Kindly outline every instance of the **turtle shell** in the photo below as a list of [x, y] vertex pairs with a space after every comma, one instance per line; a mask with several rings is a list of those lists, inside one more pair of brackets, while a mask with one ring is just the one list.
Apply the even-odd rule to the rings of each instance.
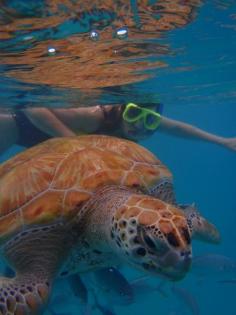
[[0, 167], [0, 239], [1, 243], [16, 233], [32, 225], [50, 224], [59, 219], [64, 220], [71, 220], [80, 209], [82, 205], [93, 193], [97, 188], [106, 185], [120, 185], [140, 188], [146, 191], [157, 183], [160, 178], [167, 177], [171, 178], [171, 173], [153, 154], [141, 146], [130, 141], [107, 136], [95, 135], [87, 135], [78, 137], [50, 139], [17, 155], [4, 163]]

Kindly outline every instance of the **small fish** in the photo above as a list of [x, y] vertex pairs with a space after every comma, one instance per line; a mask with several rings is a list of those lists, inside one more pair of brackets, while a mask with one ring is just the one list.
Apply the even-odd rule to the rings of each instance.
[[147, 278], [149, 277], [142, 277], [144, 278], [136, 279], [130, 282], [130, 284], [133, 290], [134, 294], [135, 300], [140, 300], [140, 297], [144, 297], [145, 295], [149, 295], [155, 292], [161, 293], [160, 294], [161, 296], [166, 298], [167, 296], [166, 292], [163, 290], [163, 286], [164, 286], [166, 282], [165, 281], [161, 281], [157, 286], [150, 285], [147, 281]]
[[72, 295], [74, 294], [70, 294], [69, 289], [68, 292], [63, 293], [59, 294], [53, 295], [48, 306], [48, 310], [53, 314], [53, 313], [59, 315], [63, 313], [64, 314], [68, 313], [68, 309], [72, 308], [78, 308], [80, 305], [77, 300], [77, 298]]
[[131, 286], [127, 280], [116, 268], [111, 267], [109, 268], [103, 268], [93, 273], [94, 278], [99, 289], [103, 290], [104, 294], [108, 297], [108, 300], [112, 303], [123, 305], [127, 305], [133, 303], [134, 301], [134, 295], [133, 290]]
[[103, 291], [103, 295], [108, 299], [110, 303], [121, 305], [126, 305], [131, 304], [138, 300], [145, 295], [149, 295], [155, 292], [159, 292], [163, 297], [167, 297], [166, 291], [164, 293], [163, 286], [166, 281], [161, 281], [159, 285], [150, 285], [147, 281], [150, 276], [146, 276], [139, 278], [135, 279], [129, 282], [117, 269], [113, 268], [105, 268], [94, 273], [94, 276], [99, 288]]
[[172, 286], [172, 290], [173, 294], [181, 300], [191, 311], [193, 315], [199, 315], [200, 313], [200, 309], [196, 299], [194, 297], [189, 291], [183, 288], [175, 286]]
[[88, 302], [88, 292], [87, 288], [81, 279], [81, 277], [77, 274], [76, 274], [68, 277], [68, 282], [75, 296], [79, 299], [81, 304], [87, 304]]
[[90, 305], [88, 304], [82, 304], [78, 303], [76, 298], [72, 297], [70, 297], [67, 293], [65, 294], [55, 295], [52, 299], [52, 300], [48, 306], [47, 311], [45, 315], [72, 315], [72, 313], [68, 311], [71, 309], [78, 309], [79, 307], [80, 313], [82, 315], [92, 315], [92, 311]]
[[193, 257], [192, 264], [192, 272], [199, 275], [208, 275], [206, 276], [222, 273], [236, 273], [236, 261], [226, 256], [217, 254], [204, 254], [206, 255], [202, 255]]
[[94, 298], [94, 303], [95, 301], [94, 307], [98, 309], [101, 313], [103, 315], [115, 315], [115, 313], [109, 308], [108, 307], [101, 304], [100, 304], [96, 295], [94, 292], [95, 291], [92, 291]]

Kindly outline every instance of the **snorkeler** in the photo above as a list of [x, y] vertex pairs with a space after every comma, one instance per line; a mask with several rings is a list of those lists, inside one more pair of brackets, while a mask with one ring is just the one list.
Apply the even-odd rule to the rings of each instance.
[[232, 150], [236, 151], [236, 137], [232, 138], [225, 138], [205, 131], [192, 125], [179, 121], [168, 118], [162, 115], [162, 104], [158, 103], [151, 103], [139, 105], [133, 103], [129, 103], [124, 105], [111, 105], [60, 109], [61, 108], [51, 109], [41, 107], [35, 108], [25, 108], [17, 110], [12, 113], [6, 110], [0, 111], [0, 152], [2, 152], [14, 144], [18, 144], [26, 147], [30, 147], [51, 137], [70, 136], [85, 134], [93, 134], [91, 133], [112, 135], [136, 141], [142, 140], [152, 135], [157, 131], [168, 133], [176, 136], [210, 142], [220, 145]]

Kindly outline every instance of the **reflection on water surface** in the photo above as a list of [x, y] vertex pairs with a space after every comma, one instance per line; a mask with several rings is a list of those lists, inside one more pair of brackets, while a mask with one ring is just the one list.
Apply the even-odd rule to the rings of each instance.
[[152, 70], [167, 66], [165, 62], [158, 57], [171, 54], [171, 48], [163, 39], [163, 35], [168, 31], [184, 26], [193, 20], [202, 1], [111, 1], [76, 1], [46, 0], [44, 1], [5, 1], [0, 10], [0, 15], [1, 30], [0, 34], [1, 42], [0, 47], [1, 69], [4, 75], [29, 84], [46, 85], [52, 87], [78, 88], [84, 90], [116, 86], [132, 83], [146, 79], [154, 74]]
[[[176, 0], [149, 1], [145, 0], [129, 1], [124, 0], [120, 1], [111, 0], [101, 1], [48, 0], [28, 1], [10, 0], [12, 1], [1, 1], [0, 14], [0, 83], [4, 92], [8, 92], [10, 97], [5, 96], [8, 101], [7, 105], [2, 98], [2, 106], [40, 105], [49, 106], [78, 106], [78, 101], [84, 105], [101, 102], [105, 96], [104, 102], [118, 102], [112, 96], [120, 97], [122, 102], [130, 93], [137, 94], [137, 90], [126, 88], [144, 80], [158, 76], [161, 70], [169, 67], [168, 56], [174, 56], [180, 52], [174, 48], [168, 37], [174, 30], [182, 29], [191, 22], [195, 21], [201, 9], [208, 2], [197, 0], [186, 1]], [[226, 10], [233, 1], [212, 1], [215, 7]], [[192, 70], [192, 65], [180, 65], [178, 71], [188, 71]], [[233, 27], [230, 23], [224, 27]]]

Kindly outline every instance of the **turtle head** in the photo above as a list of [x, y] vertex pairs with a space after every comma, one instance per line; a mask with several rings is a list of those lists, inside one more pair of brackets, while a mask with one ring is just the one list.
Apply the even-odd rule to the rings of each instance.
[[148, 272], [155, 274], [174, 281], [182, 279], [190, 268], [192, 251], [191, 246], [191, 239], [187, 220], [183, 212], [179, 209], [175, 207], [150, 196], [134, 194], [117, 210], [113, 218], [111, 236], [118, 252], [122, 251], [129, 263]]

